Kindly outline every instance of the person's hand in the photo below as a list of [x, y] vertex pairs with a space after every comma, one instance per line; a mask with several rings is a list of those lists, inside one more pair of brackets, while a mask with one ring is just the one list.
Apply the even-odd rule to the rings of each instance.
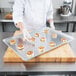
[[30, 39], [31, 37], [31, 36], [25, 27], [22, 31], [23, 35], [25, 39]]
[[55, 28], [54, 24], [53, 19], [49, 19], [48, 22], [49, 23], [51, 28], [55, 30]]
[[24, 28], [24, 24], [21, 22], [20, 22], [16, 24], [16, 27], [20, 29], [21, 33], [22, 32]]
[[25, 27], [23, 23], [21, 22], [20, 22], [16, 24], [16, 27], [19, 28], [22, 33], [24, 37], [24, 39], [28, 39], [31, 38], [31, 37], [28, 31]]
[[50, 23], [50, 27], [55, 30], [55, 27], [53, 23]]

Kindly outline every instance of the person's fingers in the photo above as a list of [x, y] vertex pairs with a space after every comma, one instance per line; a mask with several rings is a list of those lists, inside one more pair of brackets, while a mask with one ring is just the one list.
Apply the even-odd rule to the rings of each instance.
[[23, 28], [21, 27], [20, 26], [20, 31], [23, 32]]
[[19, 27], [22, 32], [24, 28], [24, 25], [21, 24]]
[[17, 28], [19, 28], [19, 25], [16, 25]]
[[20, 25], [21, 28], [24, 29], [24, 25]]
[[24, 26], [22, 22], [18, 22], [20, 23], [17, 23], [16, 27], [19, 28], [20, 28], [20, 30], [24, 28]]

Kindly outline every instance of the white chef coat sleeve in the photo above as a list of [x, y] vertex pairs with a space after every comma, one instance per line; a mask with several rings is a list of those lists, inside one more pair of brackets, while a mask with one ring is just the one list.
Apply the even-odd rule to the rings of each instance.
[[52, 19], [53, 19], [53, 8], [52, 1], [50, 0], [50, 4], [49, 9], [47, 13], [47, 20]]
[[49, 21], [50, 25], [51, 28], [55, 29], [53, 18], [53, 8], [52, 1], [50, 0], [50, 5], [49, 9], [47, 13], [47, 21]]
[[15, 2], [13, 6], [13, 20], [15, 24], [19, 22], [23, 22], [23, 12], [24, 6], [24, 2], [23, 1], [25, 0], [14, 0]]

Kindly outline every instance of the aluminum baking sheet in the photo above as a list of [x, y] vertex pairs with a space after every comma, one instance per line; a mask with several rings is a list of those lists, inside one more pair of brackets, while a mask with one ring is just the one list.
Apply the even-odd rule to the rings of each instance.
[[[33, 38], [31, 42], [31, 39], [28, 40], [30, 40], [29, 43], [26, 39], [25, 41], [22, 34], [17, 36], [11, 37], [4, 39], [3, 40], [4, 43], [13, 49], [13, 51], [15, 51], [22, 59], [26, 61], [38, 56], [52, 50], [53, 49], [60, 46], [73, 40], [74, 38], [68, 35], [58, 31], [51, 29], [48, 27], [44, 27], [44, 28], [36, 30], [36, 31], [30, 33], [32, 38]], [[19, 50], [18, 46], [20, 45], [18, 44], [22, 44], [23, 46], [23, 48]], [[10, 41], [13, 40], [15, 40], [15, 44], [11, 45], [13, 44], [10, 44]]]

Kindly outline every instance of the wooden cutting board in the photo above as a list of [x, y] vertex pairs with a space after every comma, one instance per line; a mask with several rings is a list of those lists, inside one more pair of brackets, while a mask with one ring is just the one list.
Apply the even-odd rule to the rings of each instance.
[[[76, 61], [76, 57], [73, 52], [69, 44], [65, 44], [55, 49], [53, 49], [53, 50], [42, 55], [32, 59], [28, 61], [23, 61], [12, 49], [8, 47], [5, 54], [3, 58], [4, 62], [16, 62], [14, 63], [19, 62], [75, 62]], [[15, 36], [21, 34], [21, 32], [20, 31], [16, 31], [14, 35]]]

